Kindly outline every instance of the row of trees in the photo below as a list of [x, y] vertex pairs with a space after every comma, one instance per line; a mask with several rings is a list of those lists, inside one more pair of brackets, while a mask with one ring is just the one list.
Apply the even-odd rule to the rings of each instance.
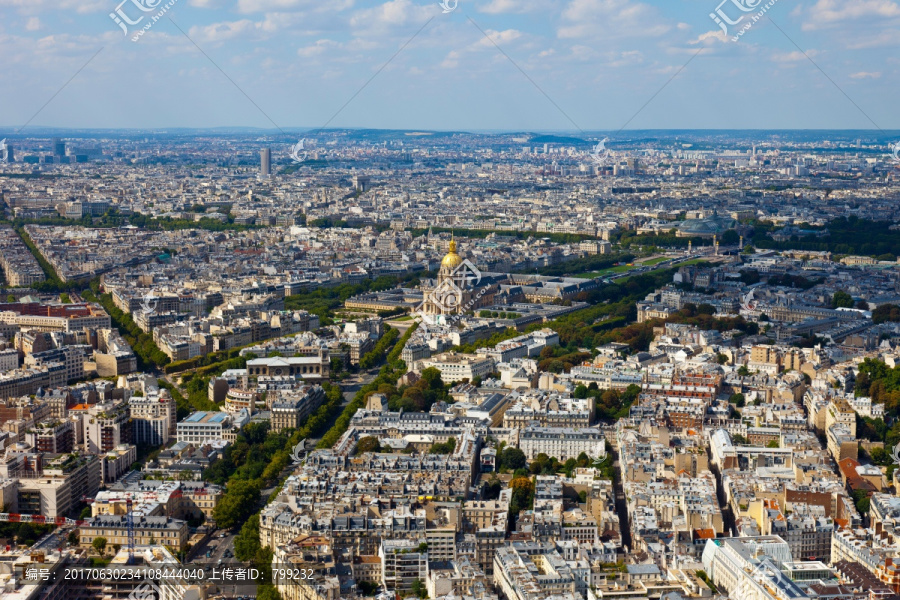
[[[432, 227], [431, 230], [433, 234], [444, 233], [452, 233], [458, 236], [476, 239], [483, 239], [493, 234], [501, 235], [504, 237], [514, 237], [521, 240], [526, 240], [536, 237], [549, 239], [553, 242], [559, 244], [568, 244], [581, 242], [587, 240], [596, 240], [596, 236], [584, 234], [540, 233], [529, 231], [498, 231], [491, 229], [452, 229], [436, 227]], [[414, 237], [424, 235], [429, 231], [426, 229], [411, 230], [411, 233]]]
[[381, 369], [378, 376], [370, 383], [361, 388], [339, 416], [332, 427], [324, 434], [317, 447], [326, 448], [333, 446], [349, 426], [350, 420], [357, 410], [365, 406], [366, 398], [374, 392], [383, 393], [396, 393], [396, 384], [399, 379], [406, 371], [406, 365], [400, 358], [403, 347], [410, 338], [417, 327], [416, 323], [400, 338], [386, 358], [386, 363]]
[[512, 312], [496, 311], [483, 310], [479, 312], [479, 316], [483, 318], [515, 319], [521, 316], [519, 313]]
[[393, 346], [399, 336], [399, 330], [388, 327], [384, 334], [375, 345], [372, 350], [365, 354], [360, 360], [359, 364], [360, 368], [366, 370], [378, 365], [381, 361], [385, 360], [388, 352]]
[[430, 454], [443, 454], [448, 455], [453, 453], [456, 449], [457, 441], [454, 437], [450, 437], [447, 442], [441, 443], [434, 443], [431, 447], [428, 452]]
[[[224, 361], [240, 358], [240, 348], [234, 348], [224, 351], [215, 352], [185, 360], [173, 362], [165, 366], [163, 370], [167, 374], [173, 374], [206, 366], [215, 365]], [[248, 359], [256, 358], [255, 355], [244, 357]]]
[[142, 331], [133, 320], [130, 314], [124, 312], [115, 305], [110, 294], [103, 294], [98, 297], [92, 291], [83, 291], [83, 297], [89, 301], [99, 303], [110, 316], [114, 326], [122, 333], [124, 339], [130, 344], [136, 355], [139, 363], [138, 368], [145, 371], [155, 366], [164, 366], [170, 362], [169, 357], [161, 351], [153, 340], [152, 335]]
[[653, 329], [667, 322], [694, 325], [703, 330], [729, 331], [737, 330], [750, 335], [756, 335], [759, 331], [758, 325], [741, 317], [714, 317], [715, 307], [703, 304], [696, 306], [688, 303], [680, 310], [664, 320], [655, 319], [637, 323], [633, 323], [625, 327], [617, 328], [601, 337], [602, 344], [614, 342], [627, 344], [632, 351], [646, 351], [654, 337]]
[[428, 412], [436, 402], [450, 400], [449, 393], [450, 386], [443, 382], [440, 371], [435, 368], [427, 368], [422, 371], [420, 379], [411, 385], [398, 387], [383, 385], [378, 388], [378, 393], [385, 393], [389, 398], [388, 403], [389, 409], [397, 411], [402, 410], [408, 412]]
[[16, 544], [23, 547], [32, 545], [40, 538], [55, 529], [55, 525], [50, 525], [26, 523], [12, 523], [4, 522], [0, 524], [0, 538], [11, 540], [15, 540]]
[[39, 292], [43, 292], [47, 293], [72, 291], [80, 289], [84, 284], [70, 281], [68, 282], [63, 282], [51, 264], [45, 259], [24, 229], [23, 225], [17, 225], [15, 230], [37, 261], [44, 272], [46, 277], [46, 281], [32, 284], [30, 287]]
[[[259, 530], [260, 488], [279, 481], [280, 475], [291, 464], [293, 451], [302, 441], [323, 431], [339, 409], [343, 399], [340, 387], [325, 382], [326, 400], [297, 430], [275, 433], [246, 426], [239, 437], [244, 438], [242, 446], [236, 453], [228, 456], [229, 462], [224, 472], [231, 470], [227, 490], [214, 514], [219, 527], [234, 527], [243, 523], [234, 541], [235, 557], [239, 560], [252, 563], [261, 573], [260, 581], [266, 582], [271, 581], [270, 572], [273, 554], [270, 548], [261, 546]], [[260, 583], [256, 597], [260, 600], [281, 600], [277, 590], [269, 583]], [[257, 472], [260, 474], [247, 482], [242, 479]], [[264, 468], [259, 472], [259, 459], [266, 460]], [[218, 509], [228, 497], [224, 513]]]
[[900, 255], [900, 237], [891, 229], [893, 221], [870, 221], [853, 216], [838, 218], [830, 222], [823, 228], [810, 227], [799, 224], [805, 229], [827, 229], [828, 234], [821, 237], [815, 236], [806, 236], [796, 240], [776, 241], [769, 237], [756, 236], [753, 243], [761, 249], [827, 251], [837, 254], [863, 255], [889, 258]]

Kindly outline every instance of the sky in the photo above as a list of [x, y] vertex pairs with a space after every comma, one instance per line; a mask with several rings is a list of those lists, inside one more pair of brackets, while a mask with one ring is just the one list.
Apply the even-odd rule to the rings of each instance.
[[615, 131], [630, 129], [900, 129], [900, 0], [442, 0], [387, 0], [95, 0], [0, 0], [0, 125], [7, 127], [127, 128], [222, 127], [304, 128], [347, 127], [396, 129], [541, 131]]

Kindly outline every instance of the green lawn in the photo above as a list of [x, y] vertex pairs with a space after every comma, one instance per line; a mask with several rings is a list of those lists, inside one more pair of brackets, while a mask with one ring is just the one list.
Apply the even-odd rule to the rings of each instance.
[[[636, 263], [631, 266], [623, 265], [589, 273], [585, 273], [574, 275], [572, 277], [588, 279], [607, 276], [608, 275], [627, 272], [634, 269], [656, 265], [675, 257], [658, 257], [641, 263]], [[699, 264], [706, 261], [702, 258], [697, 258], [678, 265], [678, 266]]]
[[586, 273], [574, 275], [573, 277], [589, 279], [617, 273], [622, 273], [639, 267], [642, 265], [634, 265], [630, 266], [624, 265], [619, 266], [590, 273]]

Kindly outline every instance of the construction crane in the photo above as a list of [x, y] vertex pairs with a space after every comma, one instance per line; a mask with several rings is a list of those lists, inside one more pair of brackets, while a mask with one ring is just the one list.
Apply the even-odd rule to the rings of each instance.
[[129, 496], [126, 500], [126, 523], [128, 538], [128, 559], [127, 564], [130, 565], [134, 564], [135, 539], [134, 538], [134, 524], [132, 508], [132, 500]]

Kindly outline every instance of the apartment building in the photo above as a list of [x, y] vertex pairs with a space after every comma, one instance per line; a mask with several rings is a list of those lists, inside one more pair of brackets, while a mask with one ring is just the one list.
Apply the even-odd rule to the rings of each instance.
[[419, 548], [419, 543], [407, 540], [382, 540], [378, 555], [381, 560], [381, 583], [388, 589], [404, 592], [411, 592], [413, 583], [417, 580], [424, 581], [427, 575], [428, 559], [428, 552]]
[[23, 368], [0, 374], [0, 399], [21, 397], [35, 394], [40, 388], [59, 387], [66, 384], [66, 366], [60, 362], [45, 366], [32, 368]]
[[88, 303], [48, 305], [36, 303], [0, 303], [0, 322], [17, 325], [21, 328], [45, 332], [62, 331], [70, 333], [77, 333], [86, 328], [93, 329], [108, 329], [112, 326], [109, 315], [98, 305]]
[[101, 462], [96, 456], [86, 455], [64, 454], [43, 463], [39, 460], [31, 465], [36, 469], [18, 471], [18, 482], [17, 502], [19, 512], [23, 514], [38, 514], [53, 518], [68, 515], [81, 501], [83, 497], [93, 497], [99, 489], [101, 481]]
[[28, 429], [24, 440], [38, 452], [52, 454], [61, 454], [73, 451], [75, 446], [75, 427], [71, 421], [63, 421], [56, 420], [40, 422]]
[[[146, 546], [160, 544], [175, 552], [184, 550], [189, 538], [189, 529], [186, 521], [179, 520], [164, 516], [153, 516], [135, 515], [133, 519], [134, 540], [136, 544]], [[89, 518], [79, 529], [79, 546], [89, 548], [96, 537], [104, 537], [109, 545], [116, 544], [122, 546], [127, 546], [129, 542], [129, 529], [124, 515], [101, 515]]]
[[63, 364], [65, 368], [65, 374], [66, 382], [76, 381], [85, 378], [84, 364], [93, 351], [90, 346], [77, 345], [64, 347], [26, 355], [24, 362], [25, 367], [48, 367], [53, 364]]
[[570, 458], [576, 458], [583, 452], [590, 455], [604, 438], [598, 428], [541, 427], [532, 425], [522, 430], [519, 437], [519, 447], [529, 460], [533, 460], [538, 454], [542, 453], [555, 458], [563, 462]]
[[495, 363], [493, 359], [486, 357], [480, 357], [450, 353], [437, 354], [415, 364], [414, 370], [418, 372], [428, 368], [435, 368], [440, 371], [442, 380], [446, 383], [457, 382], [465, 380], [472, 381], [477, 378], [485, 377], [494, 371]]
[[132, 396], [127, 403], [132, 424], [132, 442], [137, 445], [158, 446], [166, 445], [173, 436], [171, 434], [176, 431], [177, 413], [175, 400], [165, 392], [150, 393], [145, 396]]
[[109, 452], [119, 445], [132, 442], [132, 424], [129, 419], [128, 403], [120, 400], [90, 406], [84, 411], [83, 420], [85, 447], [89, 453], [98, 454]]
[[570, 567], [559, 553], [552, 546], [529, 542], [513, 542], [509, 546], [498, 549], [495, 554], [493, 568], [493, 584], [507, 600], [542, 600], [549, 597], [576, 598], [576, 579]]
[[22, 240], [10, 225], [0, 225], [0, 267], [3, 271], [5, 279], [10, 286], [19, 287], [25, 287], [47, 280], [44, 272], [40, 265]]
[[234, 440], [239, 429], [249, 421], [249, 414], [245, 413], [234, 415], [224, 412], [200, 412], [193, 413], [176, 425], [177, 441], [200, 445], [209, 440]]
[[0, 373], [17, 369], [19, 365], [19, 355], [17, 350], [13, 348], [9, 348], [4, 350], [0, 350]]
[[267, 398], [272, 416], [270, 423], [272, 431], [277, 432], [286, 429], [298, 428], [304, 419], [321, 405], [325, 399], [324, 389], [320, 386], [304, 386], [298, 389], [272, 391]]

